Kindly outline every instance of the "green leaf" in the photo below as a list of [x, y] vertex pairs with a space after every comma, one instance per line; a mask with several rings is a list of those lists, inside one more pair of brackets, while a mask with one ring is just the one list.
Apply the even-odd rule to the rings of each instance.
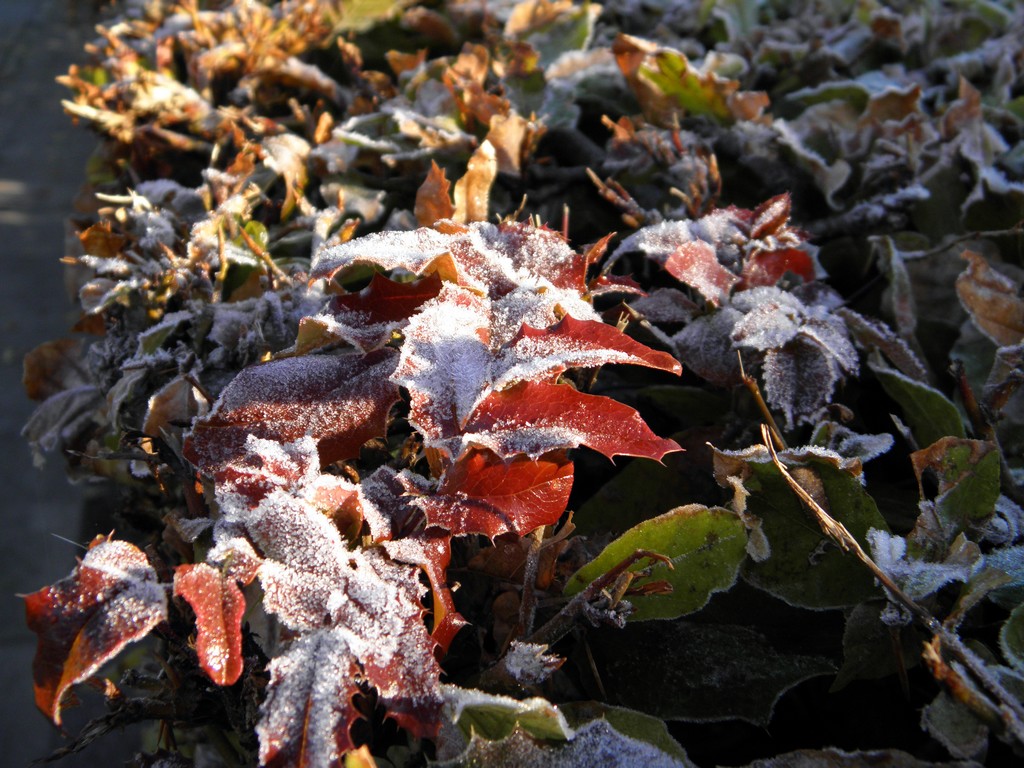
[[545, 744], [537, 741], [519, 729], [500, 741], [489, 741], [475, 736], [463, 751], [452, 759], [430, 763], [437, 768], [521, 768], [525, 766], [546, 766], [550, 768], [588, 768], [607, 765], [628, 766], [643, 766], [647, 768], [693, 768], [693, 764], [668, 754], [645, 742], [622, 734], [604, 720], [594, 720], [584, 726], [572, 736], [568, 742]]
[[[746, 532], [744, 524], [735, 513], [720, 507], [708, 508], [701, 505], [686, 505], [637, 525], [611, 543], [593, 560], [577, 571], [567, 582], [565, 593], [571, 595], [579, 593], [590, 583], [639, 550], [644, 549], [657, 552], [671, 558], [674, 570], [661, 562], [651, 569], [650, 580], [666, 580], [672, 587], [671, 594], [629, 597], [636, 610], [629, 619], [638, 620], [674, 618], [697, 611], [706, 604], [714, 592], [727, 589], [734, 584], [741, 564], [745, 558]], [[632, 570], [639, 570], [643, 565], [639, 563]]]
[[[742, 573], [748, 582], [796, 606], [817, 609], [835, 608], [853, 605], [878, 594], [870, 574], [852, 555], [846, 555], [822, 534], [816, 522], [771, 461], [764, 446], [757, 446], [740, 453], [715, 452], [715, 473], [721, 484], [730, 476], [740, 476], [750, 495], [747, 501], [747, 513], [759, 517], [772, 554], [762, 562], [746, 561]], [[873, 500], [850, 470], [859, 467], [859, 462], [844, 461], [837, 455], [824, 455], [819, 448], [818, 453], [794, 450], [783, 452], [780, 457], [792, 466], [790, 470], [802, 484], [818, 487], [808, 489], [814, 497], [818, 490], [828, 513], [844, 525], [857, 540], [863, 543], [870, 528], [889, 529]]]
[[971, 525], [992, 517], [1000, 492], [1000, 453], [997, 446], [988, 442], [950, 437], [943, 437], [926, 448], [912, 454], [911, 460], [920, 486], [927, 470], [933, 474], [938, 483], [938, 494], [934, 501], [934, 512], [946, 542], [950, 542]]
[[894, 640], [899, 643], [904, 668], [909, 669], [917, 665], [920, 659], [921, 638], [913, 627], [891, 628], [882, 622], [880, 616], [884, 604], [874, 602], [858, 605], [852, 610], [847, 618], [843, 639], [844, 661], [829, 691], [839, 691], [855, 680], [868, 680], [881, 678], [897, 672], [897, 658], [894, 652]]
[[489, 740], [499, 740], [505, 738], [518, 728], [538, 738], [563, 741], [571, 737], [572, 731], [564, 717], [557, 707], [546, 700], [538, 697], [520, 700], [451, 685], [443, 686], [446, 714], [469, 740], [474, 734]]
[[999, 637], [1000, 647], [1004, 655], [1013, 667], [1020, 671], [1024, 671], [1024, 605], [1020, 605], [1013, 610], [1001, 629]]
[[952, 756], [963, 759], [983, 759], [988, 747], [988, 728], [964, 705], [950, 697], [945, 691], [941, 691], [937, 696], [923, 711], [921, 721], [923, 727], [937, 740], [941, 743]]
[[869, 366], [875, 374], [886, 393], [899, 404], [915, 438], [920, 446], [928, 446], [945, 436], [966, 437], [960, 414], [955, 405], [939, 391], [923, 383], [915, 381], [877, 360], [870, 360]]
[[666, 622], [629, 624], [625, 629], [594, 632], [588, 637], [597, 669], [610, 699], [663, 719], [702, 722], [739, 719], [760, 725], [769, 723], [776, 702], [787, 689], [811, 677], [833, 673], [836, 667], [828, 658], [779, 652], [764, 634], [751, 627], [738, 624], [695, 623], [689, 619]]
[[683, 762], [688, 762], [687, 753], [670, 734], [663, 720], [632, 709], [614, 706], [594, 701], [571, 702], [560, 707], [570, 724], [575, 728], [581, 728], [588, 722], [599, 719], [605, 720], [620, 734], [648, 743], [665, 753]]
[[1010, 581], [1005, 585], [993, 591], [990, 596], [993, 602], [1007, 609], [1011, 609], [1024, 603], [1024, 545], [1019, 545], [999, 548], [986, 555], [985, 565], [991, 568], [995, 568], [1005, 573], [1010, 577]]

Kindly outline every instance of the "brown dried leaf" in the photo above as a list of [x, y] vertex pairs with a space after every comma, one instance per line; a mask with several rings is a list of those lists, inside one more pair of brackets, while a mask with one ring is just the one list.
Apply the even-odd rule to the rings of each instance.
[[466, 173], [455, 185], [454, 197], [455, 205], [453, 219], [461, 223], [487, 220], [489, 215], [489, 202], [490, 192], [498, 170], [498, 166], [495, 148], [490, 142], [485, 140], [473, 154], [469, 161]]
[[414, 211], [417, 222], [420, 226], [431, 226], [440, 219], [451, 219], [455, 214], [455, 208], [452, 204], [450, 197], [450, 183], [446, 177], [444, 172], [436, 163], [432, 161], [430, 170], [425, 180], [418, 190], [416, 195]]
[[956, 289], [959, 299], [979, 329], [999, 346], [1009, 346], [1019, 343], [1024, 337], [1024, 302], [1019, 295], [1019, 288], [1011, 279], [993, 270], [980, 254], [965, 249], [961, 257], [968, 262], [967, 269], [956, 279]]

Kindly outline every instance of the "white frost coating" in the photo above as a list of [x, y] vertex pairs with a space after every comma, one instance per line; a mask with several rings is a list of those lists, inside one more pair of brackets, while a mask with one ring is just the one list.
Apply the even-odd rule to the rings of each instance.
[[873, 528], [868, 531], [867, 536], [874, 560], [878, 567], [897, 583], [910, 598], [916, 600], [932, 594], [948, 583], [965, 582], [978, 570], [983, 566], [984, 560], [978, 551], [976, 558], [970, 562], [929, 562], [907, 557], [907, 541], [902, 537], [893, 535], [883, 530]]
[[548, 649], [547, 645], [513, 641], [503, 660], [505, 668], [513, 679], [525, 686], [537, 685], [545, 681], [561, 664], [563, 659], [557, 655], [545, 653]]
[[336, 630], [320, 630], [299, 636], [285, 653], [275, 658], [269, 665], [271, 679], [266, 699], [260, 709], [261, 718], [256, 728], [260, 743], [260, 760], [263, 765], [277, 750], [289, 747], [302, 749], [308, 765], [315, 766], [339, 765], [342, 758], [336, 739], [338, 729], [348, 727], [355, 714], [347, 704], [347, 699], [353, 692], [352, 680], [358, 669], [344, 634]]
[[348, 266], [358, 263], [373, 263], [387, 270], [404, 269], [419, 275], [432, 261], [449, 251], [450, 237], [429, 229], [419, 229], [409, 232], [387, 232], [373, 233], [338, 246], [327, 248], [314, 255], [310, 273], [314, 277], [327, 277]]
[[505, 696], [487, 693], [476, 689], [464, 688], [446, 683], [440, 687], [444, 700], [444, 712], [447, 719], [457, 723], [467, 709], [481, 709], [502, 712], [507, 716], [528, 715], [533, 719], [541, 717], [549, 721], [548, 728], [551, 732], [556, 732], [566, 739], [572, 738], [575, 733], [557, 706], [541, 697], [534, 697], [520, 700]]
[[681, 244], [696, 239], [689, 221], [665, 221], [641, 229], [623, 240], [605, 262], [605, 269], [628, 252], [639, 251], [661, 266], [668, 257]]
[[409, 323], [398, 365], [392, 377], [394, 382], [424, 396], [429, 408], [428, 417], [433, 424], [415, 424], [427, 434], [436, 434], [440, 426], [453, 417], [461, 424], [469, 417], [478, 400], [488, 392], [491, 375], [492, 356], [488, 348], [490, 328], [489, 318], [490, 301], [457, 286], [446, 283], [438, 296], [424, 304], [421, 310]]

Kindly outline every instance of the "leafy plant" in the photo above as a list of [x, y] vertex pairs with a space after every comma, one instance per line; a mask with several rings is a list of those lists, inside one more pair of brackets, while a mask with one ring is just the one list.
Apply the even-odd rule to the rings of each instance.
[[[73, 475], [103, 477], [123, 489], [116, 535], [98, 537], [68, 578], [26, 597], [28, 627], [37, 634], [35, 701], [58, 726], [79, 684], [97, 683], [130, 643], [144, 642], [159, 667], [131, 656], [125, 678], [102, 678], [109, 711], [67, 748], [82, 749], [97, 734], [140, 719], [160, 722], [159, 752], [135, 760], [280, 766], [307, 765], [738, 764], [761, 758], [818, 765], [881, 759], [916, 765], [940, 752], [961, 760], [1006, 760], [1024, 750], [1021, 347], [1024, 328], [1018, 241], [1024, 178], [1020, 64], [1024, 12], [1011, 3], [667, 2], [372, 3], [306, 0], [196, 3], [130, 3], [65, 79], [68, 112], [101, 135], [85, 184], [95, 208], [75, 220], [81, 251], [68, 256], [83, 310], [73, 338], [46, 343], [25, 359], [26, 392], [40, 403], [25, 432], [38, 455], [61, 450]], [[877, 741], [852, 716], [881, 706], [905, 726]], [[715, 741], [717, 721], [770, 727], [775, 739]], [[793, 701], [840, 717], [795, 723]]]

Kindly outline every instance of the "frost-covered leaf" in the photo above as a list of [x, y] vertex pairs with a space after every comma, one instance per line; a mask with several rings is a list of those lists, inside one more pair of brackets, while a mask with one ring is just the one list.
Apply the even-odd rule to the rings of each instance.
[[285, 652], [274, 659], [269, 666], [271, 678], [256, 730], [260, 740], [260, 763], [268, 768], [339, 765], [344, 753], [355, 747], [349, 731], [359, 714], [350, 701], [360, 691], [355, 681], [360, 669], [343, 634], [340, 630], [322, 629], [299, 636]]
[[[282, 750], [286, 755], [302, 754], [307, 739], [317, 740], [319, 755], [330, 755], [335, 739], [348, 740], [347, 726], [357, 714], [350, 697], [357, 689], [357, 676], [376, 689], [379, 700], [400, 726], [419, 736], [432, 736], [437, 730], [440, 707], [439, 668], [433, 654], [434, 644], [422, 620], [421, 587], [416, 570], [389, 560], [379, 549], [349, 549], [333, 521], [309, 503], [282, 490], [274, 490], [254, 508], [231, 505], [225, 496], [224, 510], [243, 525], [265, 558], [258, 570], [266, 609], [300, 635], [287, 652], [271, 664], [273, 694], [266, 701], [259, 730], [263, 757]], [[303, 718], [294, 716], [312, 708], [322, 720], [310, 731]]]
[[343, 339], [367, 351], [383, 346], [390, 340], [392, 333], [403, 328], [409, 320], [424, 303], [437, 296], [443, 285], [436, 273], [410, 283], [398, 283], [375, 272], [370, 284], [359, 292], [335, 296], [323, 311], [312, 318], [304, 318], [302, 322], [318, 322], [331, 339]]
[[720, 305], [726, 301], [733, 287], [740, 282], [740, 278], [720, 264], [716, 256], [715, 248], [710, 244], [700, 240], [681, 243], [665, 260], [664, 267], [672, 276], [695, 289], [708, 301], [714, 305]]
[[911, 454], [911, 461], [919, 486], [923, 490], [923, 483], [926, 472], [939, 483], [933, 506], [943, 538], [949, 543], [960, 533], [992, 516], [996, 502], [1000, 495], [1000, 456], [995, 444], [952, 437], [943, 437], [928, 447]]
[[505, 457], [523, 453], [534, 458], [553, 450], [570, 448], [585, 445], [604, 454], [610, 459], [617, 455], [642, 456], [659, 460], [667, 453], [680, 449], [673, 440], [657, 438], [634, 409], [605, 397], [584, 394], [567, 385], [539, 383], [526, 381], [488, 395], [474, 410], [461, 435], [462, 445], [478, 445]]
[[954, 758], [984, 760], [988, 749], [988, 741], [989, 729], [971, 711], [967, 706], [953, 698], [945, 691], [941, 691], [923, 710], [921, 716], [921, 726], [944, 746]]
[[567, 314], [560, 322], [548, 329], [539, 329], [524, 325], [517, 335], [499, 355], [495, 368], [494, 382], [497, 388], [521, 380], [553, 379], [570, 367], [597, 367], [607, 364], [631, 364], [659, 369], [679, 375], [682, 366], [669, 354], [651, 349], [633, 340], [614, 327], [592, 320], [578, 320]]
[[384, 549], [393, 560], [421, 567], [430, 582], [432, 597], [432, 626], [431, 637], [443, 653], [447, 651], [459, 630], [468, 623], [456, 609], [452, 593], [447, 583], [446, 571], [451, 559], [451, 534], [440, 528], [432, 527], [412, 537], [404, 537], [383, 543]]
[[834, 452], [845, 458], [857, 458], [861, 463], [865, 463], [886, 453], [893, 447], [894, 440], [891, 434], [885, 433], [871, 435], [858, 433], [841, 424], [830, 421], [823, 421], [816, 426], [809, 444], [821, 447]]
[[557, 452], [533, 460], [522, 455], [506, 460], [486, 450], [472, 450], [464, 455], [450, 467], [441, 480], [436, 491], [420, 501], [430, 523], [447, 529], [454, 535], [480, 533], [492, 538], [510, 531], [522, 536], [541, 526], [555, 523], [565, 510], [573, 480], [573, 464]]
[[440, 768], [469, 768], [469, 766], [484, 765], [495, 768], [516, 768], [527, 765], [542, 768], [581, 768], [607, 763], [610, 759], [621, 765], [641, 765], [653, 768], [689, 768], [690, 764], [664, 752], [647, 742], [625, 736], [604, 720], [598, 719], [582, 727], [566, 743], [554, 745], [535, 740], [519, 729], [500, 741], [491, 741], [474, 735], [465, 751], [452, 760], [437, 763]]
[[726, 305], [710, 314], [699, 317], [689, 324], [673, 338], [680, 359], [686, 360], [688, 368], [712, 384], [725, 387], [741, 384], [740, 368], [731, 336], [736, 323], [743, 317], [742, 313]]
[[968, 262], [967, 269], [956, 279], [956, 290], [962, 304], [981, 331], [999, 346], [1019, 344], [1024, 337], [1024, 301], [1020, 297], [1018, 287], [1012, 280], [991, 268], [981, 255], [966, 249], [961, 256]]
[[836, 386], [846, 375], [855, 374], [859, 368], [859, 361], [842, 320], [820, 305], [806, 304], [795, 296], [773, 287], [762, 287], [738, 293], [729, 306], [744, 313], [736, 322], [731, 333], [732, 343], [738, 348], [755, 350], [762, 353], [762, 374], [767, 402], [782, 411], [788, 424], [810, 421], [817, 411], [831, 400]]
[[1000, 648], [1004, 656], [1011, 665], [1019, 671], [1024, 672], [1024, 606], [1017, 606], [1010, 614], [1000, 631], [999, 638]]
[[843, 319], [850, 334], [858, 347], [870, 351], [877, 350], [900, 372], [912, 379], [922, 382], [927, 382], [928, 376], [927, 370], [916, 354], [906, 342], [881, 321], [866, 317], [843, 306], [837, 310], [836, 314]]
[[867, 534], [873, 559], [880, 569], [888, 575], [911, 599], [919, 600], [933, 594], [947, 584], [957, 582], [966, 583], [980, 564], [978, 558], [971, 562], [960, 561], [951, 557], [949, 562], [931, 562], [912, 556], [908, 556], [906, 539], [882, 530], [872, 529]]
[[641, 595], [628, 598], [636, 611], [629, 616], [633, 620], [674, 618], [694, 612], [703, 607], [715, 592], [729, 589], [736, 580], [740, 566], [746, 556], [747, 534], [742, 520], [731, 511], [718, 507], [711, 509], [697, 504], [680, 507], [636, 526], [613, 541], [595, 558], [578, 570], [566, 583], [565, 594], [576, 595], [598, 577], [625, 560], [639, 550], [649, 550], [671, 558], [672, 570], [662, 562], [651, 567], [650, 580], [667, 582], [672, 588], [671, 593], [648, 596]]
[[196, 616], [196, 649], [202, 668], [217, 685], [232, 685], [242, 673], [243, 662], [241, 650], [241, 622], [245, 609], [244, 597], [235, 580], [207, 564], [179, 565], [174, 575], [174, 594], [183, 598], [188, 602]]
[[[827, 539], [772, 462], [767, 450], [762, 445], [740, 452], [714, 451], [715, 475], [721, 485], [728, 487], [728, 477], [740, 477], [748, 492], [747, 513], [761, 518], [763, 531], [771, 547], [771, 556], [762, 562], [747, 561], [743, 574], [747, 581], [797, 606], [819, 609], [852, 605], [876, 594], [870, 574], [853, 557], [846, 555]], [[843, 523], [853, 536], [864, 542], [869, 528], [885, 530], [886, 525], [874, 502], [859, 481], [860, 463], [814, 448], [780, 453], [792, 472], [803, 466], [796, 478], [833, 518]]]
[[205, 473], [215, 474], [219, 468], [242, 456], [248, 435], [285, 442], [309, 435], [316, 439], [322, 463], [328, 463], [357, 455], [360, 447], [369, 439], [384, 434], [387, 414], [398, 397], [398, 389], [389, 379], [396, 363], [396, 356], [389, 350], [380, 350], [367, 355], [309, 356], [282, 359], [245, 369], [225, 388], [212, 412], [196, 423], [185, 445], [185, 455]]
[[663, 752], [678, 759], [685, 765], [691, 765], [686, 752], [672, 736], [663, 720], [638, 711], [593, 701], [588, 701], [563, 703], [560, 707], [572, 727], [578, 728], [589, 722], [600, 719], [607, 721], [616, 731], [631, 738], [651, 744]]
[[573, 733], [559, 708], [544, 699], [537, 697], [521, 700], [446, 684], [443, 688], [445, 699], [444, 712], [446, 719], [455, 724], [467, 739], [477, 736], [490, 741], [496, 741], [507, 737], [517, 728], [535, 737], [547, 740], [564, 741], [572, 737]]
[[142, 551], [127, 542], [110, 540], [100, 536], [93, 541], [89, 550], [72, 574], [51, 586], [25, 596], [26, 618], [29, 628], [39, 636], [33, 669], [36, 705], [56, 724], [61, 724], [61, 700], [72, 685], [86, 680], [130, 643], [144, 637], [167, 616], [166, 596], [155, 571]]
[[434, 229], [421, 228], [413, 231], [374, 233], [322, 251], [315, 255], [310, 277], [330, 279], [343, 269], [356, 264], [374, 264], [385, 270], [402, 269], [420, 276], [436, 272], [444, 279], [454, 281], [481, 294], [494, 298], [506, 295], [518, 286], [525, 286], [535, 290], [544, 285], [582, 293], [586, 290], [584, 257], [572, 250], [560, 235], [550, 230], [519, 223], [494, 224], [476, 221], [465, 226], [449, 221]]

